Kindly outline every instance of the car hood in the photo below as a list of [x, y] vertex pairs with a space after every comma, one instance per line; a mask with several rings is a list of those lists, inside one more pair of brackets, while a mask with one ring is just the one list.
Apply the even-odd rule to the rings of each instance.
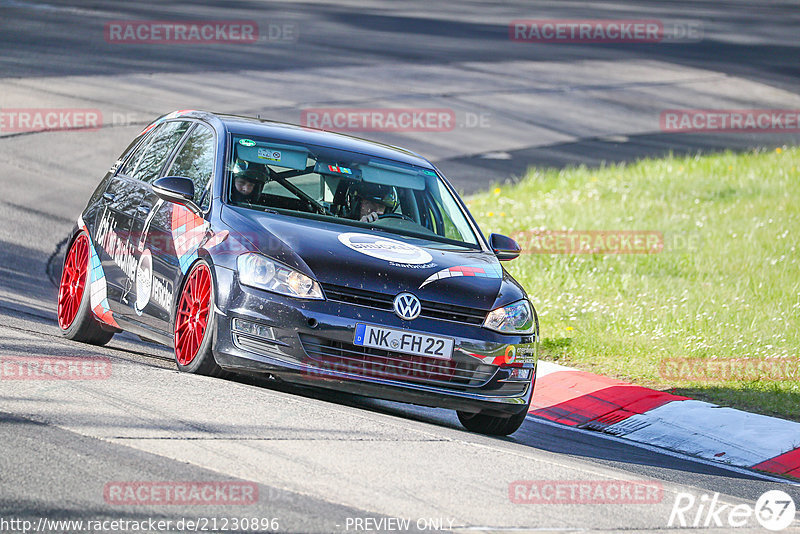
[[462, 249], [452, 250], [443, 245], [397, 234], [323, 221], [260, 212], [255, 210], [227, 207], [223, 212], [222, 221], [260, 252], [317, 279], [323, 286], [336, 285], [393, 295], [405, 291], [411, 292], [421, 299], [486, 310], [525, 297], [524, 291], [502, 268], [496, 257], [488, 252]]

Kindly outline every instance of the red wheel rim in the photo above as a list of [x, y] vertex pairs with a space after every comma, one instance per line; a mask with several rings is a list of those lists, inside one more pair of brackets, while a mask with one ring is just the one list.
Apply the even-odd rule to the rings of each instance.
[[82, 233], [73, 243], [65, 259], [58, 295], [58, 309], [57, 313], [59, 326], [64, 330], [68, 329], [74, 322], [81, 304], [86, 284], [89, 258], [89, 243], [87, 235]]
[[208, 322], [211, 293], [211, 275], [207, 266], [201, 263], [192, 270], [187, 279], [178, 305], [175, 323], [175, 348], [177, 362], [182, 365], [188, 365], [195, 359], [203, 340]]

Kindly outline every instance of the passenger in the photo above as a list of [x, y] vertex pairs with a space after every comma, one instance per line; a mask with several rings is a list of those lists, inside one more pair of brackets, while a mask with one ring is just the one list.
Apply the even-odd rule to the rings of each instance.
[[244, 161], [244, 165], [237, 162], [233, 171], [233, 185], [230, 198], [232, 202], [241, 202], [253, 204], [258, 202], [261, 193], [261, 189], [266, 180], [264, 172], [252, 165], [248, 169]]

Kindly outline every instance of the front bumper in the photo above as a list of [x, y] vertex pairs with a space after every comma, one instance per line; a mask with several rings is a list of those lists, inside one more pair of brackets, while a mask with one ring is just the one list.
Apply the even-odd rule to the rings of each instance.
[[[478, 326], [421, 317], [409, 322], [401, 320], [393, 313], [369, 307], [327, 300], [299, 300], [239, 285], [235, 271], [217, 266], [215, 270], [218, 291], [214, 356], [220, 366], [232, 370], [271, 374], [289, 382], [326, 388], [388, 400], [495, 415], [512, 415], [528, 409], [535, 381], [537, 340], [535, 336], [514, 336], [495, 333]], [[353, 337], [357, 322], [448, 337], [455, 341], [452, 361], [435, 360], [354, 346]], [[235, 320], [244, 320], [262, 326], [258, 335], [232, 327]], [[510, 379], [510, 368], [529, 369], [531, 377], [526, 380]]]

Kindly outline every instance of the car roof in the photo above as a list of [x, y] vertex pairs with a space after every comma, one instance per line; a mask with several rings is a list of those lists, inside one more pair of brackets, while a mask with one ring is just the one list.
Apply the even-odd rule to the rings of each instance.
[[339, 133], [270, 120], [227, 114], [213, 113], [204, 111], [186, 110], [179, 115], [204, 119], [210, 122], [215, 122], [214, 118], [222, 122], [226, 130], [232, 134], [259, 137], [265, 137], [290, 143], [296, 143], [323, 146], [364, 154], [414, 165], [430, 169], [434, 169], [433, 165], [426, 159], [419, 155], [406, 149]]

